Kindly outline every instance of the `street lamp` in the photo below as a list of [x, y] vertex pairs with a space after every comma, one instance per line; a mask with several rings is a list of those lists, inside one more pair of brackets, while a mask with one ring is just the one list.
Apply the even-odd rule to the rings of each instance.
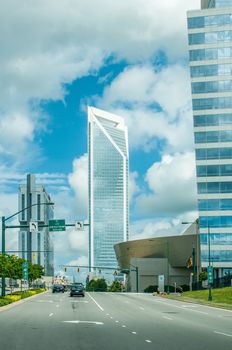
[[[5, 231], [7, 227], [6, 228], [5, 222], [17, 215], [24, 211], [29, 209], [34, 206], [43, 205], [54, 205], [54, 203], [52, 202], [49, 202], [45, 203], [36, 203], [29, 206], [23, 209], [8, 217], [2, 216], [2, 254], [5, 254]], [[2, 275], [2, 292], [1, 294], [3, 298], [5, 295], [5, 276]], [[21, 226], [16, 226], [15, 225], [15, 229], [16, 228], [20, 228]], [[12, 227], [13, 229], [14, 227], [13, 225]], [[22, 226], [23, 228], [24, 227], [26, 226]]]
[[212, 287], [213, 273], [211, 263], [211, 245], [210, 238], [211, 240], [210, 233], [210, 227], [211, 226], [207, 225], [208, 231], [208, 280], [209, 288], [208, 301], [212, 301]]

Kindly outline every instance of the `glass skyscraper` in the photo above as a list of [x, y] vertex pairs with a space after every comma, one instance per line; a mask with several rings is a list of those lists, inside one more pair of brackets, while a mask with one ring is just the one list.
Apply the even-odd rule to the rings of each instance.
[[[129, 235], [128, 220], [128, 175], [129, 171], [128, 166], [128, 139], [127, 128], [124, 123], [124, 120], [120, 117], [92, 107], [88, 107], [89, 166], [89, 212], [90, 234], [90, 265], [101, 267], [110, 267], [114, 268], [118, 265], [114, 250], [114, 244], [128, 240]], [[110, 276], [115, 271], [108, 271]]]
[[211, 246], [211, 262], [215, 269], [214, 277], [221, 277], [227, 272], [232, 272], [232, 0], [201, 0], [201, 10], [188, 11], [188, 29], [192, 100], [194, 124], [197, 182], [198, 192], [198, 201], [200, 232], [201, 262], [201, 267], [207, 267], [209, 262], [209, 242]]

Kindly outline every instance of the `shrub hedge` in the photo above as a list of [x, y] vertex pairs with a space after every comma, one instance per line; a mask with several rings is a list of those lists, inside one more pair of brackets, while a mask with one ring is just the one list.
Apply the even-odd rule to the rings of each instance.
[[38, 288], [40, 289], [35, 289], [23, 291], [17, 291], [2, 298], [0, 298], [0, 307], [3, 306], [7, 305], [13, 302], [19, 301], [19, 300], [27, 298], [36, 294], [38, 294], [43, 292], [47, 289], [43, 288]]

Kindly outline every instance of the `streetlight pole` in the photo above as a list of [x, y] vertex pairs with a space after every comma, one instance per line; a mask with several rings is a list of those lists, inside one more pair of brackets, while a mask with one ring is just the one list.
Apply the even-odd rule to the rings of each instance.
[[[211, 246], [210, 237], [211, 239], [210, 234], [210, 228], [208, 224], [208, 266], [209, 264], [208, 275], [211, 270]], [[208, 301], [212, 301], [212, 285], [210, 280], [209, 287]], [[209, 275], [208, 277], [208, 282], [209, 280]]]
[[[6, 218], [4, 217], [6, 216], [2, 216], [2, 255], [5, 254], [5, 231], [7, 227], [6, 228], [5, 222], [10, 219], [24, 211], [29, 209], [34, 206], [43, 205], [54, 205], [54, 203], [50, 202], [46, 203], [36, 203], [29, 206], [21, 210], [10, 216]], [[1, 296], [4, 297], [5, 295], [5, 276], [2, 275], [2, 290]]]

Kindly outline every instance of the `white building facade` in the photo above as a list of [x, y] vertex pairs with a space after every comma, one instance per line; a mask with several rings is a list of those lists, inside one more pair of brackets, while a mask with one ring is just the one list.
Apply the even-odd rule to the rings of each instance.
[[[51, 199], [43, 185], [36, 184], [35, 175], [29, 174], [27, 177], [27, 184], [23, 184], [19, 186], [18, 203], [19, 211], [32, 205], [34, 205], [27, 210], [20, 212], [19, 217], [20, 225], [28, 225], [30, 221], [32, 222], [36, 222], [41, 225], [48, 225], [48, 220], [53, 218], [53, 205], [45, 205], [41, 203], [51, 203]], [[38, 232], [30, 232], [30, 230], [26, 228], [19, 231], [19, 256], [34, 263], [41, 265], [44, 267], [45, 276], [54, 276], [54, 251], [52, 235], [49, 231], [48, 227], [45, 227], [38, 230]]]
[[[129, 167], [128, 154], [128, 134], [123, 118], [101, 110], [92, 107], [88, 107], [88, 137], [89, 143], [88, 147], [89, 163], [89, 212], [90, 234], [90, 250], [89, 265], [93, 266], [113, 268], [117, 267], [117, 261], [114, 250], [114, 244], [128, 240], [129, 236], [129, 211], [128, 188]], [[108, 274], [112, 275], [113, 271], [108, 270]], [[107, 270], [103, 271], [107, 274]]]
[[194, 126], [197, 180], [201, 251], [201, 267], [207, 267], [210, 263], [214, 268], [214, 277], [221, 277], [227, 273], [232, 273], [232, 0], [201, 0], [201, 10], [188, 11], [189, 50]]

